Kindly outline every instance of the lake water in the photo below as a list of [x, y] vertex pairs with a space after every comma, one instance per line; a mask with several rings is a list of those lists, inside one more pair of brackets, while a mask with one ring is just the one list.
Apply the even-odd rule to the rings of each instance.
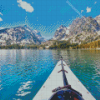
[[0, 50], [0, 100], [32, 100], [35, 95], [41, 87], [54, 68], [57, 62], [57, 60], [58, 62], [61, 54], [69, 67], [70, 65], [70, 67], [73, 72], [85, 86], [92, 94], [97, 100], [100, 100], [100, 50], [58, 50], [36, 50], [28, 49], [30, 50], [25, 49], [27, 50]]

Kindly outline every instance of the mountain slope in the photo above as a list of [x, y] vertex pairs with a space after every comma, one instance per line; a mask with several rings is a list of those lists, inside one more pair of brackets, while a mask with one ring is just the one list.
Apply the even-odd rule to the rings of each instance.
[[95, 17], [95, 19], [98, 23], [100, 26], [100, 15], [99, 15]]
[[33, 30], [33, 32], [38, 39], [42, 42], [43, 42], [47, 41], [42, 37], [40, 32], [36, 30]]
[[29, 44], [41, 44], [42, 41], [41, 41], [33, 31], [34, 30], [32, 30], [26, 25], [22, 26], [20, 26], [12, 28], [8, 28], [0, 30], [0, 45], [5, 45], [18, 44], [22, 45]]
[[61, 28], [61, 26], [57, 29], [53, 38], [53, 40], [58, 40], [60, 41], [65, 40], [69, 40], [71, 44], [72, 43], [76, 43], [80, 44], [86, 42], [87, 42], [87, 43], [92, 41], [95, 40], [99, 39], [100, 37], [100, 26], [98, 22], [96, 21], [98, 20], [96, 20], [91, 17], [81, 17], [83, 18], [79, 18], [75, 19], [69, 27], [62, 26]]
[[56, 40], [60, 40], [66, 36], [67, 35], [66, 30], [68, 29], [64, 26], [62, 24], [56, 31], [54, 36], [53, 39]]

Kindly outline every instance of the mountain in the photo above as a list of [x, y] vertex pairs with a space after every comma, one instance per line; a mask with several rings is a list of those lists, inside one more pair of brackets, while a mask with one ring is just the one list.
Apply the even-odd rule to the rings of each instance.
[[36, 36], [41, 42], [45, 42], [46, 40], [42, 37], [40, 32], [36, 30], [33, 30], [33, 32]]
[[66, 36], [66, 32], [67, 28], [65, 26], [61, 25], [56, 31], [54, 36], [53, 39], [55, 40], [59, 40]]
[[92, 41], [100, 39], [100, 24], [98, 23], [99, 19], [98, 17], [94, 19], [95, 18], [89, 17], [87, 17], [83, 16], [85, 17], [75, 19], [69, 27], [66, 27], [62, 25], [57, 29], [54, 36], [52, 40], [59, 40], [57, 41], [67, 40], [71, 42], [69, 43], [78, 43], [78, 44], [91, 42]]
[[99, 15], [95, 17], [95, 19], [98, 23], [100, 26], [100, 15]]
[[66, 37], [69, 37], [69, 26], [68, 28], [62, 25], [56, 30], [54, 37], [53, 36], [53, 40], [67, 40]]
[[22, 45], [29, 44], [41, 44], [42, 40], [41, 40], [42, 36], [40, 36], [41, 38], [38, 38], [38, 37], [35, 32], [26, 25], [22, 26], [21, 26], [10, 28], [1, 29], [0, 32], [0, 45], [5, 45], [18, 44]]

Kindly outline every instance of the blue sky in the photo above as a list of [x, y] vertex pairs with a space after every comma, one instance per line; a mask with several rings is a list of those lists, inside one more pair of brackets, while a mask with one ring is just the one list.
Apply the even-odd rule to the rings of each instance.
[[[32, 29], [36, 29], [40, 31], [43, 37], [50, 39], [52, 37], [53, 37], [55, 30], [61, 25], [63, 25], [68, 26], [75, 18], [83, 16], [90, 16], [94, 18], [100, 14], [100, 0], [0, 0], [0, 28], [9, 27], [17, 26], [25, 24], [28, 24]], [[66, 2], [67, 1], [69, 2]]]

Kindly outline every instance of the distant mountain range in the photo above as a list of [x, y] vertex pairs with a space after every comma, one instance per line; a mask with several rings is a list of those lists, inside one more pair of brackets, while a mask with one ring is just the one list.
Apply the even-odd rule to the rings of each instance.
[[40, 43], [45, 41], [45, 40], [41, 35], [39, 31], [30, 29], [27, 25], [23, 25], [25, 26], [20, 26], [12, 28], [8, 28], [2, 29], [0, 31], [0, 45], [7, 45], [18, 44], [22, 45], [29, 44], [42, 44]]
[[72, 44], [75, 43], [75, 44], [79, 44], [88, 43], [93, 41], [98, 40], [100, 39], [100, 15], [94, 18], [90, 17], [87, 17], [83, 16], [85, 17], [75, 19], [68, 27], [66, 27], [62, 25], [57, 29], [55, 33], [53, 38], [48, 41], [47, 41], [42, 37], [40, 32], [38, 30], [34, 30], [30, 29], [27, 25], [20, 26], [12, 28], [8, 28], [2, 29], [0, 31], [0, 45], [7, 45], [18, 44], [22, 45], [29, 44], [34, 44], [38, 45], [41, 44], [47, 46], [47, 47], [54, 44], [56, 45], [57, 45], [57, 43], [55, 44], [54, 40], [55, 41], [67, 41]]
[[79, 44], [86, 43], [96, 40], [100, 39], [100, 15], [95, 18], [89, 17], [87, 17], [83, 16], [85, 17], [75, 19], [69, 27], [66, 27], [62, 25], [57, 29], [53, 38], [52, 39], [52, 40], [63, 41], [61, 40], [70, 41], [70, 43], [77, 43]]

